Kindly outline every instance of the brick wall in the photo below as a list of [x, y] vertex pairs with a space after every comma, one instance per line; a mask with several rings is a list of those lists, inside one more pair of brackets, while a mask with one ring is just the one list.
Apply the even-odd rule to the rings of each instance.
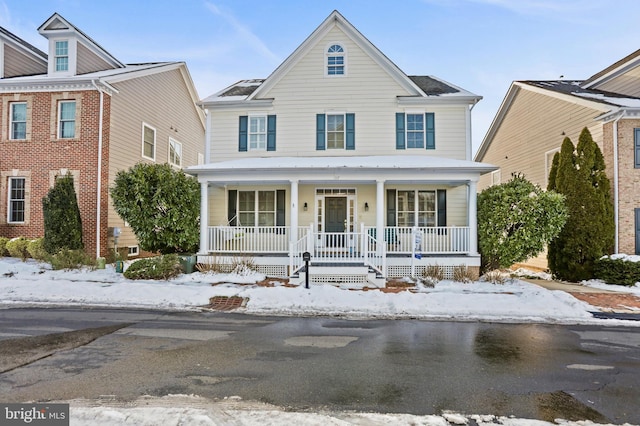
[[[0, 236], [13, 237], [22, 236], [34, 238], [43, 236], [42, 199], [53, 185], [56, 174], [70, 171], [74, 176], [83, 226], [83, 239], [87, 253], [96, 254], [97, 178], [100, 95], [98, 91], [81, 91], [5, 94], [0, 96], [0, 173], [2, 177], [0, 196]], [[110, 98], [105, 94], [104, 104], [101, 203], [101, 253], [106, 254], [107, 232], [109, 127]], [[28, 213], [23, 224], [12, 224], [7, 221], [8, 200], [7, 183], [10, 176], [27, 176], [27, 203]], [[58, 139], [57, 134], [57, 107], [59, 100], [76, 100], [76, 133], [73, 139]], [[9, 140], [9, 103], [16, 101], [27, 101], [27, 140]]]

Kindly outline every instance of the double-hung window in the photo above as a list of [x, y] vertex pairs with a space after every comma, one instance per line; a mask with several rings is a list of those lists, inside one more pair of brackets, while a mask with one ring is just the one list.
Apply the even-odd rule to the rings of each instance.
[[155, 129], [143, 123], [143, 129], [142, 152], [142, 156], [151, 160], [155, 160], [156, 142], [156, 134]]
[[69, 71], [69, 51], [68, 40], [62, 41], [55, 41], [55, 71]]
[[169, 141], [169, 160], [170, 164], [178, 167], [182, 167], [182, 144], [174, 139], [170, 138]]
[[344, 49], [341, 45], [337, 44], [332, 44], [327, 50], [327, 75], [332, 76], [345, 74], [345, 53]]
[[27, 102], [15, 102], [10, 104], [10, 139], [15, 140], [21, 140], [26, 139], [26, 130], [27, 108]]
[[344, 114], [336, 115], [327, 114], [327, 149], [345, 149], [345, 118]]
[[274, 226], [276, 223], [276, 191], [238, 191], [238, 225], [243, 226]]
[[403, 227], [411, 227], [416, 226], [425, 227], [436, 226], [436, 191], [418, 191], [408, 190], [410, 191], [399, 190], [397, 193], [397, 225]]
[[10, 177], [8, 187], [9, 191], [8, 198], [8, 214], [7, 221], [10, 223], [25, 223], [26, 191], [26, 179], [23, 177]]
[[59, 101], [58, 132], [58, 139], [74, 138], [76, 135], [76, 101]]
[[425, 133], [424, 118], [425, 118], [424, 114], [407, 114], [406, 117], [407, 122], [406, 127], [406, 144], [407, 148], [424, 148]]
[[267, 116], [249, 116], [249, 130], [248, 134], [249, 144], [249, 150], [267, 150]]

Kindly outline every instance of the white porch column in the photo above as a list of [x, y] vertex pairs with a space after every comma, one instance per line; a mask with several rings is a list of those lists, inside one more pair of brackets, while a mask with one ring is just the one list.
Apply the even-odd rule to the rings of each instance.
[[385, 214], [384, 201], [384, 185], [385, 181], [381, 180], [377, 180], [376, 183], [376, 239], [382, 241], [384, 240], [384, 218]]
[[200, 236], [199, 253], [207, 254], [209, 250], [208, 231], [208, 221], [209, 217], [208, 212], [208, 182], [200, 182], [201, 195], [200, 216]]
[[473, 181], [469, 181], [467, 185], [468, 187], [468, 215], [469, 237], [469, 255], [478, 255], [478, 251], [477, 242], [478, 238], [477, 225], [477, 182]]
[[295, 180], [290, 181], [291, 186], [290, 207], [290, 242], [295, 243], [298, 239], [298, 208], [298, 197], [299, 199], [298, 190], [298, 182], [299, 181]]

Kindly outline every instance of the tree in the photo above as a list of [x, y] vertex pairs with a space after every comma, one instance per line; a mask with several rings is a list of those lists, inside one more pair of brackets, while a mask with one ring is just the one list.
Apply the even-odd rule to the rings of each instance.
[[515, 173], [509, 182], [489, 187], [478, 195], [478, 230], [479, 246], [484, 269], [495, 269], [508, 267], [515, 263], [524, 261], [542, 252], [551, 239], [557, 235], [564, 225], [567, 215], [563, 197], [553, 191], [545, 191], [530, 182], [521, 175]]
[[128, 170], [118, 172], [110, 192], [115, 209], [119, 216], [129, 224], [134, 232], [142, 249], [151, 252], [159, 252], [163, 254], [196, 252], [199, 242], [199, 224], [200, 188], [196, 179], [174, 169], [168, 164], [153, 164], [139, 163]]
[[50, 254], [55, 254], [64, 249], [73, 250], [84, 248], [82, 237], [82, 225], [80, 212], [74, 187], [74, 181], [72, 176], [69, 172], [67, 175], [56, 179], [54, 186], [49, 191], [46, 197], [43, 198], [44, 234], [43, 246], [45, 251]]
[[549, 187], [565, 196], [569, 217], [563, 231], [549, 244], [548, 261], [551, 272], [558, 278], [570, 281], [579, 281], [592, 278], [592, 272], [595, 261], [612, 250], [615, 236], [615, 226], [610, 191], [610, 184], [605, 172], [605, 162], [602, 154], [587, 128], [583, 128], [576, 148], [569, 138], [565, 138], [560, 152], [555, 155], [549, 178]]

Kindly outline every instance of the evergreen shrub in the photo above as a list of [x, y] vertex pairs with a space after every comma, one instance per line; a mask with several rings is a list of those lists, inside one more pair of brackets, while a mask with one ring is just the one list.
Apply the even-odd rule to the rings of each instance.
[[169, 254], [150, 258], [139, 259], [132, 263], [124, 272], [124, 276], [129, 279], [142, 279], [165, 280], [176, 277], [182, 273], [183, 271], [178, 255], [174, 254]]
[[8, 256], [9, 254], [8, 250], [6, 249], [6, 245], [9, 241], [9, 238], [5, 237], [0, 237], [0, 256], [5, 257], [3, 256]]
[[44, 261], [48, 259], [49, 255], [44, 248], [44, 238], [43, 237], [35, 239], [29, 242], [27, 246], [27, 250], [31, 257], [36, 260], [40, 261]]
[[6, 248], [8, 252], [11, 257], [21, 258], [24, 262], [29, 257], [29, 253], [27, 247], [29, 242], [30, 241], [23, 237], [18, 237], [10, 240], [6, 243]]
[[82, 249], [77, 249], [73, 250], [67, 249], [61, 249], [58, 253], [51, 255], [49, 259], [53, 270], [71, 270], [80, 269], [86, 267], [95, 268], [95, 260]]
[[594, 277], [603, 281], [608, 284], [629, 286], [633, 286], [638, 282], [640, 282], [640, 262], [629, 261], [621, 258], [612, 258], [609, 256], [604, 256], [596, 261], [594, 265]]

